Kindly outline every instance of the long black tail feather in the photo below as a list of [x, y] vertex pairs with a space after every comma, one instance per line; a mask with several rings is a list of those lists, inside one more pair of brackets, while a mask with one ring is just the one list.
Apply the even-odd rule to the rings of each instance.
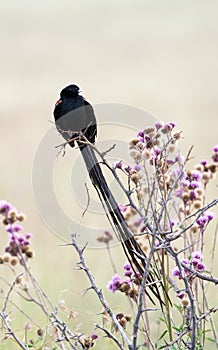
[[[107, 209], [110, 222], [113, 227], [121, 243], [126, 256], [132, 267], [135, 273], [137, 269], [143, 276], [144, 270], [146, 267], [147, 259], [145, 254], [135, 239], [133, 234], [127, 224], [121, 212], [117, 203], [108, 186], [92, 147], [89, 145], [83, 145], [85, 144], [79, 146], [88, 171], [91, 180], [103, 204]], [[154, 276], [158, 278], [157, 272], [153, 270], [151, 274], [150, 270], [148, 273], [147, 280], [150, 291], [153, 293], [158, 300], [162, 309], [164, 302], [161, 298], [160, 293], [155, 280]], [[155, 304], [154, 301], [146, 288], [146, 293], [151, 301]]]

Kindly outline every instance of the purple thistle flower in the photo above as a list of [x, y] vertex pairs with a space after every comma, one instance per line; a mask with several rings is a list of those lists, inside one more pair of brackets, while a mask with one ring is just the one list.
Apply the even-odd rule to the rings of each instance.
[[14, 208], [10, 203], [4, 200], [1, 200], [0, 203], [0, 213], [7, 215], [10, 209], [11, 210], [13, 208]]
[[194, 267], [195, 269], [197, 265], [198, 265], [199, 261], [200, 260], [195, 258], [193, 259], [192, 260], [192, 264]]
[[128, 263], [127, 262], [124, 266], [125, 273], [123, 274], [127, 277], [131, 277], [131, 276], [133, 272], [131, 265]]
[[207, 212], [209, 213], [206, 213], [207, 219], [208, 217], [208, 222], [215, 218], [216, 214], [215, 216], [215, 213], [211, 212]]
[[191, 173], [192, 177], [193, 180], [200, 181], [202, 180], [202, 173], [201, 172], [197, 170], [193, 170]]
[[171, 220], [170, 224], [173, 228], [177, 223], [176, 220]]
[[196, 200], [198, 197], [198, 195], [196, 191], [192, 190], [191, 190], [189, 194], [190, 195], [190, 199], [192, 200]]
[[117, 161], [116, 163], [115, 161], [113, 165], [114, 169], [122, 169], [123, 164], [122, 161]]
[[170, 122], [164, 125], [164, 129], [168, 131], [172, 131], [173, 129], [176, 125], [175, 123]]
[[24, 238], [24, 237], [20, 235], [17, 239], [17, 241], [21, 244], [23, 244], [25, 239]]
[[205, 271], [206, 269], [206, 267], [204, 263], [202, 262], [198, 262], [197, 266], [196, 267], [197, 270], [201, 271]]
[[171, 125], [172, 128], [175, 128], [176, 127], [176, 123], [172, 122], [170, 122], [169, 125]]
[[202, 253], [198, 251], [195, 251], [194, 253], [193, 251], [191, 255], [193, 259], [201, 260], [202, 258]]
[[120, 206], [119, 204], [119, 208], [121, 212], [125, 212], [127, 209], [127, 207], [121, 204]]
[[25, 237], [27, 240], [31, 238], [32, 238], [32, 233], [27, 233], [26, 232]]
[[119, 275], [117, 273], [116, 275], [112, 277], [112, 279], [108, 284], [108, 289], [114, 293], [117, 289], [118, 290], [121, 284], [121, 279]]
[[6, 232], [11, 233], [18, 232], [22, 230], [24, 228], [20, 225], [16, 224], [10, 224], [6, 226]]
[[154, 151], [155, 155], [158, 156], [161, 154], [161, 149], [157, 147], [156, 147]]
[[213, 147], [213, 151], [216, 153], [218, 153], [218, 145], [216, 145]]
[[209, 163], [208, 162], [207, 160], [203, 160], [199, 163], [202, 164], [204, 166], [205, 166]]
[[138, 140], [139, 142], [144, 143], [144, 141], [145, 141], [143, 137], [139, 137]]
[[181, 189], [177, 189], [175, 192], [175, 196], [179, 198], [181, 198], [183, 194], [184, 191]]
[[190, 180], [188, 179], [183, 179], [181, 182], [181, 184], [185, 187], [189, 187], [190, 185]]
[[208, 223], [208, 217], [207, 216], [203, 216], [196, 221], [199, 227], [202, 228]]
[[158, 130], [162, 128], [164, 124], [161, 122], [156, 122], [155, 125], [156, 129]]
[[151, 138], [150, 137], [146, 135], [145, 137], [145, 141], [148, 142], [152, 141], [151, 140]]
[[129, 165], [125, 167], [124, 170], [128, 173], [132, 170], [132, 166]]
[[175, 161], [168, 159], [167, 162], [168, 165], [172, 165], [176, 162]]
[[131, 264], [130, 266], [130, 262], [129, 264], [128, 262], [124, 264], [124, 270], [127, 270], [128, 271], [132, 269]]
[[30, 245], [30, 241], [28, 240], [24, 240], [23, 243], [23, 245]]
[[91, 339], [94, 340], [98, 339], [100, 337], [98, 335], [93, 333], [92, 335], [91, 333]]
[[143, 222], [143, 218], [139, 217], [135, 223], [134, 222], [134, 226], [139, 227], [142, 222]]
[[[144, 132], [143, 131], [139, 131], [137, 134], [137, 138], [138, 137], [144, 138]], [[143, 138], [143, 140], [144, 140], [144, 139]]]
[[[132, 277], [131, 276], [133, 272], [134, 271], [126, 271], [124, 274], [124, 276], [128, 277]], [[126, 280], [125, 282], [127, 282]]]
[[183, 299], [185, 295], [185, 292], [183, 291], [178, 291], [176, 296], [181, 299]]
[[138, 271], [134, 274], [135, 278], [137, 278], [138, 279], [142, 277], [141, 273]]
[[136, 171], [140, 171], [141, 170], [141, 166], [142, 165], [138, 164], [134, 166], [134, 168]]
[[180, 260], [182, 261], [181, 262], [186, 265], [189, 265], [190, 261], [188, 259], [184, 258]]
[[213, 161], [216, 163], [218, 163], [218, 153], [215, 153], [212, 157]]
[[182, 277], [181, 273], [178, 267], [175, 267], [172, 271], [172, 276], [175, 277], [179, 277], [180, 280]]
[[201, 186], [201, 182], [200, 181], [192, 180], [189, 185], [190, 190], [191, 189], [195, 189], [200, 187]]

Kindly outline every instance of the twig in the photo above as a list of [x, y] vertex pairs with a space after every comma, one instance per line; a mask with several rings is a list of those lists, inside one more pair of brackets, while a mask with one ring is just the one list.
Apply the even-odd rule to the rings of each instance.
[[15, 341], [20, 347], [21, 348], [25, 350], [28, 350], [29, 347], [20, 341], [18, 337], [16, 335], [12, 330], [7, 320], [7, 316], [4, 312], [0, 311], [0, 315], [5, 326], [7, 330], [7, 333], [5, 334], [11, 335], [14, 339]]
[[85, 272], [91, 284], [91, 285], [90, 289], [93, 289], [97, 295], [104, 309], [109, 315], [118, 329], [122, 337], [123, 341], [127, 344], [129, 349], [132, 350], [132, 347], [131, 342], [128, 338], [119, 322], [118, 321], [115, 315], [109, 306], [106, 300], [103, 295], [102, 291], [98, 288], [95, 282], [95, 280], [88, 267], [84, 258], [83, 253], [85, 248], [81, 249], [79, 247], [76, 241], [76, 235], [71, 233], [72, 243], [73, 246], [77, 252], [80, 258], [80, 262], [79, 260], [78, 265]]
[[106, 334], [108, 338], [111, 338], [118, 346], [121, 350], [124, 350], [125, 348], [123, 346], [115, 336], [107, 329], [97, 324], [95, 324], [96, 328], [100, 329], [101, 330]]
[[[64, 322], [58, 317], [57, 310], [57, 306], [52, 314], [50, 318], [52, 325], [55, 321], [55, 324], [61, 332], [63, 339], [56, 339], [57, 342], [60, 342], [64, 340], [70, 345], [72, 349], [77, 350], [73, 343], [70, 341], [77, 338], [68, 327], [65, 322]], [[80, 345], [81, 350], [83, 348], [81, 344]], [[52, 319], [53, 317], [54, 321]], [[68, 335], [69, 333], [69, 337]]]
[[15, 279], [10, 287], [5, 299], [4, 304], [2, 309], [2, 313], [5, 313], [9, 299], [12, 292], [16, 284], [17, 279], [24, 274], [22, 273], [20, 273]]

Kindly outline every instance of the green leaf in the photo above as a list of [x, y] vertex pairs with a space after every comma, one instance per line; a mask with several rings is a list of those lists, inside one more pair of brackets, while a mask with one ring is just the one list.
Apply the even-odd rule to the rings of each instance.
[[169, 330], [165, 330], [161, 335], [159, 339], [159, 341], [165, 336], [168, 331]]
[[216, 342], [214, 338], [207, 337], [206, 339], [211, 342], [215, 343]]

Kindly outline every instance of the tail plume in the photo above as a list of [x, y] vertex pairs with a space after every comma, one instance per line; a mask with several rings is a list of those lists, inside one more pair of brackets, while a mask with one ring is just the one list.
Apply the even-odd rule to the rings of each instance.
[[[143, 275], [144, 271], [146, 267], [147, 259], [145, 254], [135, 239], [133, 234], [124, 218], [114, 197], [111, 191], [108, 186], [98, 161], [95, 155], [93, 148], [89, 145], [84, 145], [83, 143], [83, 147], [80, 147], [81, 152], [89, 174], [91, 181], [97, 192], [104, 207], [109, 220], [122, 245], [124, 252], [134, 271], [139, 271]], [[155, 282], [154, 276], [158, 278], [157, 273], [153, 270], [154, 275], [148, 272], [147, 281], [148, 282], [150, 291], [154, 294], [160, 303], [161, 309], [164, 304], [161, 298], [159, 290]], [[155, 304], [155, 303], [149, 292], [146, 289], [146, 293], [151, 301]]]

